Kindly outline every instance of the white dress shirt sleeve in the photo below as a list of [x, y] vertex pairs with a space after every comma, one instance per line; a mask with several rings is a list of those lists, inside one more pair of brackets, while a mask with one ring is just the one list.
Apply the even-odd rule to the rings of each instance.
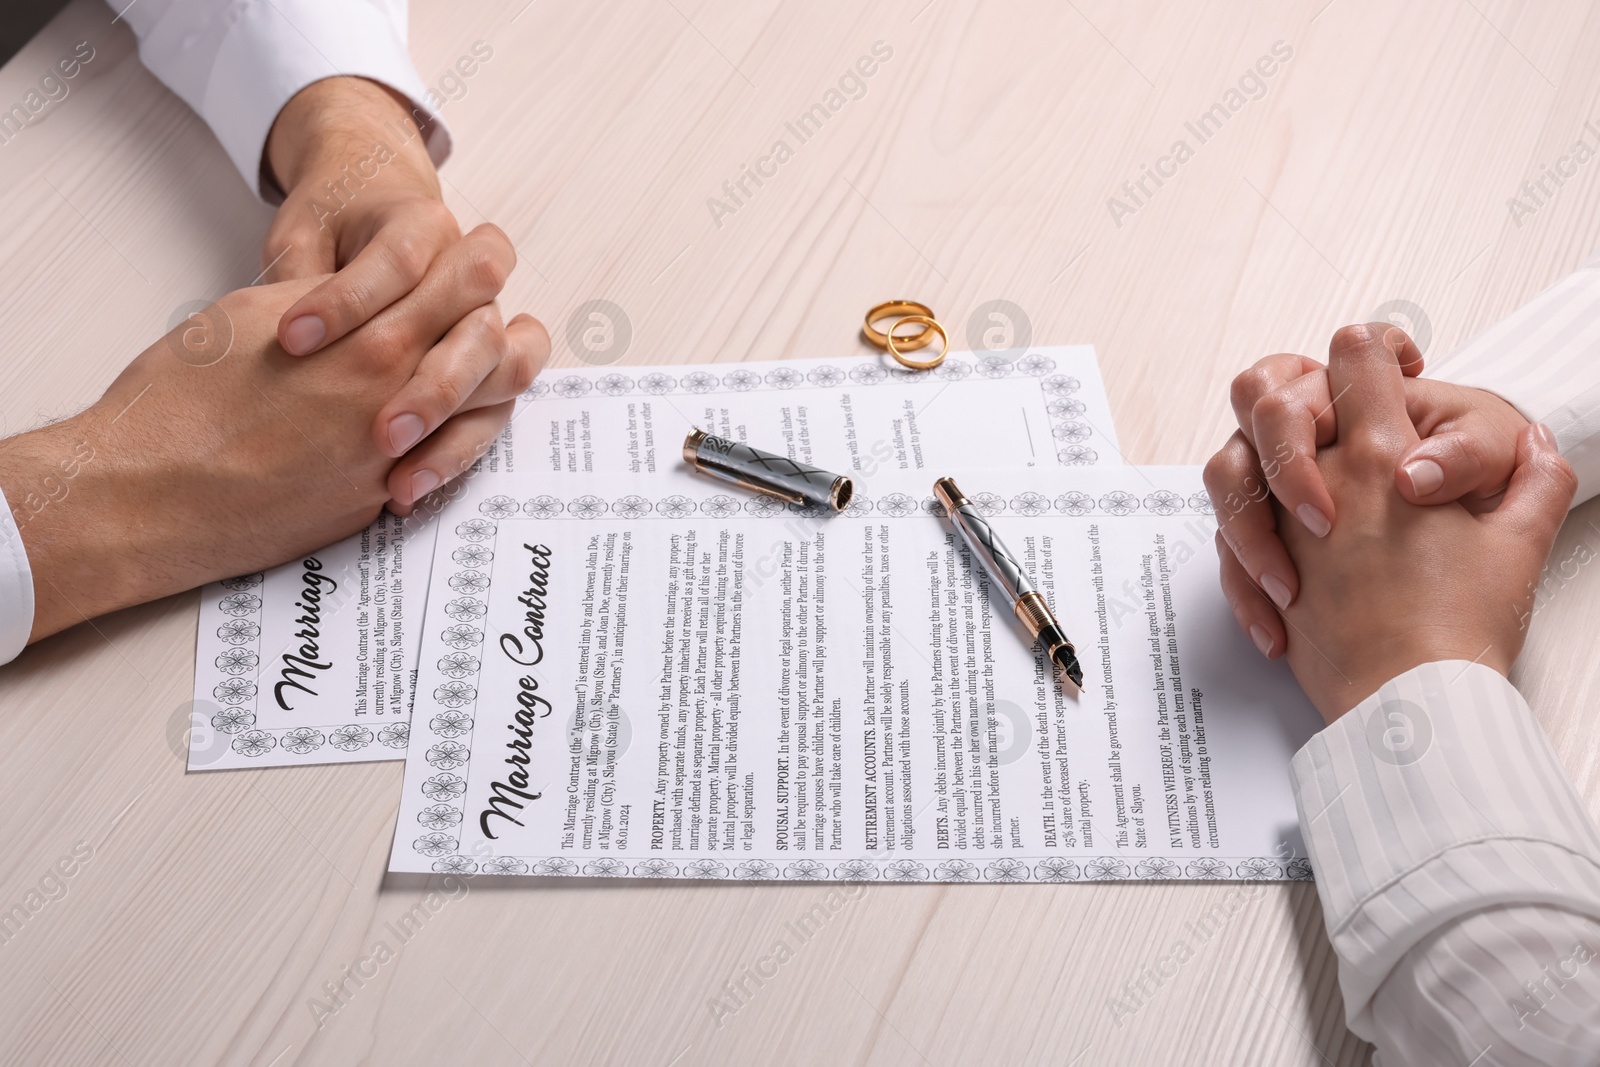
[[289, 99], [309, 84], [336, 75], [354, 75], [378, 81], [408, 97], [435, 165], [441, 164], [451, 148], [449, 134], [429, 103], [431, 96], [407, 55], [406, 0], [142, 0], [130, 5], [124, 0], [107, 0], [137, 34], [142, 62], [208, 124], [250, 187], [271, 203], [281, 201], [283, 192], [261, 181], [261, 159], [273, 121]]
[[34, 618], [34, 599], [31, 569], [13, 514], [2, 489], [0, 491], [0, 664], [8, 663], [18, 655], [27, 644]]
[[1443, 358], [1438, 367], [1427, 369], [1427, 376], [1493, 392], [1513, 405], [1527, 419], [1547, 425], [1580, 480], [1574, 506], [1600, 493], [1600, 257], [1594, 258], [1506, 318]]
[[1376, 1045], [1380, 1065], [1539, 1065], [1559, 1067], [1600, 1063], [1600, 834], [1523, 699], [1504, 677], [1482, 665], [1456, 661], [1423, 665], [1398, 677], [1312, 739], [1293, 759], [1292, 774], [1303, 835], [1310, 855], [1352, 1032]]
[[[406, 52], [406, 0], [136, 0], [107, 0], [136, 33], [143, 63], [208, 124], [250, 187], [272, 203], [282, 199], [282, 191], [260, 185], [262, 156], [273, 121], [290, 98], [305, 86], [333, 75], [355, 75], [378, 81], [410, 98], [434, 164], [444, 162], [451, 140]], [[12, 514], [0, 493], [0, 665], [11, 661], [26, 645], [34, 617], [33, 582], [28, 558]]]

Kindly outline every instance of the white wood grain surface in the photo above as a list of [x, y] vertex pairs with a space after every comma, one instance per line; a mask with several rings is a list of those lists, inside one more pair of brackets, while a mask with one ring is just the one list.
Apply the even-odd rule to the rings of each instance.
[[[1228, 378], [1269, 351], [1323, 352], [1330, 331], [1399, 298], [1425, 310], [1435, 356], [1513, 308], [1600, 246], [1600, 164], [1589, 164], [1519, 227], [1505, 203], [1600, 117], [1600, 16], [1584, 2], [1494, 0], [1075, 0], [1071, 2], [620, 0], [581, 4], [415, 0], [410, 49], [430, 84], [480, 40], [494, 53], [445, 110], [458, 148], [442, 174], [462, 222], [497, 221], [522, 253], [502, 303], [544, 318], [566, 365], [565, 318], [583, 301], [603, 297], [625, 308], [635, 334], [624, 363], [864, 355], [858, 320], [869, 304], [900, 295], [931, 303], [960, 340], [974, 307], [1002, 297], [1024, 309], [1037, 342], [1096, 344], [1129, 462], [1200, 463], [1226, 433]], [[399, 764], [186, 775], [174, 741], [187, 723], [197, 598], [191, 593], [81, 626], [33, 648], [0, 673], [0, 911], [22, 901], [80, 841], [94, 854], [0, 949], [0, 1062], [22, 1064], [932, 1064], [1362, 1064], [1370, 1051], [1348, 1032], [1316, 895], [1310, 886], [1261, 886], [1209, 941], [1187, 926], [1234, 890], [1219, 885], [868, 886], [719, 1026], [708, 1003], [830, 891], [818, 886], [471, 884], [402, 945], [387, 927], [438, 883], [384, 876], [401, 774]], [[97, 53], [66, 99], [0, 149], [0, 431], [15, 432], [86, 405], [182, 304], [249, 283], [271, 210], [254, 201], [202, 124], [139, 65], [132, 36], [97, 0], [78, 0], [0, 72], [2, 108], [82, 39]], [[1596, 697], [1600, 580], [1589, 567], [1540, 613], [1517, 677], [1590, 805], [1600, 811]], [[719, 226], [707, 205], [879, 40], [894, 50], [866, 87]], [[1184, 130], [1279, 40], [1294, 56], [1204, 145]], [[1195, 153], [1118, 227], [1106, 201], [1182, 137]], [[320, 1023], [310, 1006], [381, 940], [398, 951]], [[1557, 553], [1600, 534], [1593, 505], [1574, 513]], [[1195, 956], [1159, 983], [1145, 976], [1182, 939]], [[1111, 1002], [1144, 978], [1146, 1005], [1119, 1018]]]

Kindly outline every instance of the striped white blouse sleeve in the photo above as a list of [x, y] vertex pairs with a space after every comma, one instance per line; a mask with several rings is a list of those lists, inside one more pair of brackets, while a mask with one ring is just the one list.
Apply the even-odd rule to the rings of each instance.
[[1563, 454], [1578, 474], [1579, 486], [1573, 506], [1600, 493], [1600, 259], [1599, 255], [1502, 320], [1425, 371], [1429, 377], [1488, 390], [1508, 401], [1532, 422], [1542, 422], [1551, 429]]
[[282, 107], [305, 86], [336, 75], [354, 75], [380, 82], [410, 98], [435, 166], [449, 154], [450, 138], [432, 103], [438, 98], [428, 91], [407, 54], [406, 0], [136, 0], [107, 0], [138, 36], [140, 57], [146, 66], [208, 124], [250, 187], [270, 202], [282, 201], [282, 192], [261, 181], [261, 159], [271, 126]]
[[1426, 664], [1399, 676], [1312, 739], [1293, 759], [1292, 774], [1302, 830], [1311, 859], [1352, 1031], [1375, 1045], [1383, 1067], [1526, 1065], [1569, 1067], [1600, 1064], [1600, 834], [1523, 699], [1505, 678], [1483, 665], [1455, 661]]

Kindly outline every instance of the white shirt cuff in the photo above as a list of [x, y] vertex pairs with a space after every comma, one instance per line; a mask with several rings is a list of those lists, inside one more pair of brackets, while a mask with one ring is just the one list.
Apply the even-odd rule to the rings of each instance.
[[1426, 664], [1399, 676], [1309, 741], [1293, 758], [1292, 776], [1302, 831], [1314, 870], [1330, 939], [1341, 962], [1340, 975], [1351, 1030], [1372, 1040], [1372, 995], [1403, 956], [1430, 935], [1474, 912], [1499, 905], [1545, 905], [1600, 919], [1600, 835], [1521, 695], [1496, 671], [1464, 660]]
[[249, 186], [270, 203], [282, 200], [281, 191], [260, 182], [262, 158], [270, 128], [284, 105], [305, 86], [333, 76], [361, 76], [384, 84], [407, 96], [436, 167], [450, 154], [450, 136], [436, 112], [427, 105], [428, 92], [405, 51], [403, 4], [398, 11], [399, 24], [367, 0], [261, 0], [226, 5], [177, 0], [142, 17], [137, 5], [128, 10], [128, 19], [139, 36], [141, 60], [206, 121]]
[[1492, 392], [1514, 406], [1527, 419], [1547, 425], [1580, 480], [1574, 506], [1600, 493], [1600, 258], [1587, 263], [1501, 321], [1448, 355], [1427, 376]]
[[0, 664], [8, 663], [26, 647], [33, 623], [35, 606], [31, 569], [21, 537], [9, 505], [0, 489]]

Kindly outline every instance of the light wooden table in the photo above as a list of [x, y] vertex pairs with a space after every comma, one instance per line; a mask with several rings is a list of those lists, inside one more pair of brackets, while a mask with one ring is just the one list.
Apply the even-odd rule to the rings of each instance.
[[[1002, 297], [1024, 308], [1038, 342], [1096, 344], [1129, 462], [1200, 463], [1227, 431], [1226, 382], [1246, 362], [1276, 349], [1320, 353], [1331, 330], [1396, 299], [1424, 308], [1437, 355], [1525, 300], [1600, 244], [1600, 164], [1590, 164], [1518, 227], [1505, 202], [1600, 117], [1600, 15], [1582, 2], [1099, 0], [978, 5], [970, 0], [549, 3], [417, 1], [411, 52], [432, 84], [480, 40], [494, 53], [445, 111], [458, 147], [443, 176], [462, 222], [497, 221], [522, 252], [503, 303], [550, 323], [559, 365], [574, 362], [560, 336], [573, 308], [597, 296], [623, 306], [635, 331], [627, 362], [726, 361], [861, 353], [860, 312], [890, 295], [929, 301], [962, 337], [973, 308]], [[401, 764], [186, 775], [173, 741], [187, 721], [197, 600], [191, 593], [82, 626], [30, 650], [0, 675], [0, 910], [22, 902], [75, 847], [93, 854], [0, 949], [0, 1062], [20, 1064], [753, 1063], [1358, 1064], [1370, 1054], [1348, 1031], [1313, 888], [1265, 886], [1186, 965], [1158, 985], [1145, 975], [1229, 885], [869, 886], [719, 1027], [708, 1003], [829, 891], [821, 886], [469, 884], [380, 967], [360, 963], [429, 892], [427, 882], [385, 876]], [[250, 282], [270, 211], [252, 199], [203, 125], [139, 65], [131, 35], [95, 0], [78, 0], [0, 72], [3, 107], [81, 39], [97, 51], [68, 98], [0, 149], [0, 429], [12, 433], [89, 402], [182, 304]], [[1595, 645], [1600, 579], [1589, 567], [1541, 612], [1518, 677], [1590, 805], [1600, 811]], [[894, 55], [805, 145], [784, 130], [880, 40]], [[1203, 144], [1187, 129], [1280, 40], [1294, 55]], [[795, 155], [719, 221], [706, 202], [786, 135]], [[1194, 154], [1117, 220], [1106, 202], [1184, 138]], [[319, 1028], [310, 1004], [352, 967], [370, 975]], [[1144, 977], [1147, 1005], [1119, 1021], [1110, 1002]], [[1597, 532], [1589, 506], [1569, 521], [1558, 554]]]

